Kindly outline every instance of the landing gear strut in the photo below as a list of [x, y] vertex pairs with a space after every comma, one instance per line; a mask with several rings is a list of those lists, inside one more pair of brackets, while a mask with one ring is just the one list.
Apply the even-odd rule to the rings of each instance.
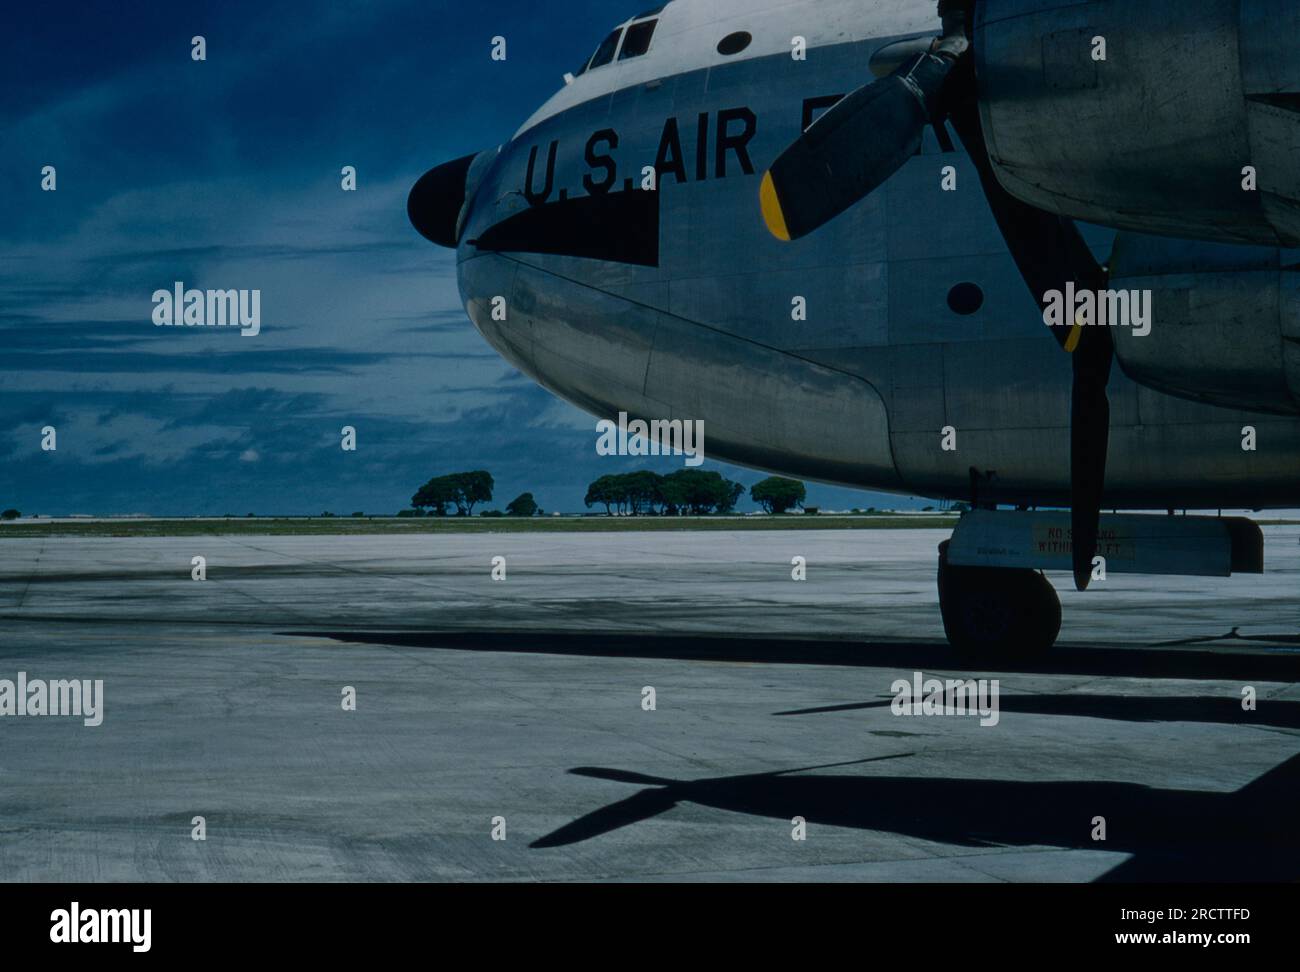
[[1061, 607], [1054, 588], [1040, 572], [1034, 570], [951, 566], [948, 562], [948, 540], [939, 545], [938, 587], [943, 625], [950, 644], [960, 652], [976, 656], [1029, 656], [1046, 652], [1054, 643], [1061, 626]]

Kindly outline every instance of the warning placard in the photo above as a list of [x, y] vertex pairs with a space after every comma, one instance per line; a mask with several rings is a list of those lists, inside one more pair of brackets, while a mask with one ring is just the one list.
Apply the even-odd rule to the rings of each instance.
[[[1042, 556], [1073, 556], [1072, 531], [1069, 526], [1047, 523], [1035, 523], [1032, 527], [1032, 541], [1035, 552]], [[1097, 555], [1104, 557], [1109, 561], [1135, 561], [1137, 557], [1137, 540], [1131, 531], [1103, 524], [1098, 536]]]

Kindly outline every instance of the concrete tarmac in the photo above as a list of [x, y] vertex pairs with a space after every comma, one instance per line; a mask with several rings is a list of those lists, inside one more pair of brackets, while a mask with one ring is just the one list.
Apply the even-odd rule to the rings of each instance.
[[[0, 679], [103, 679], [103, 725], [88, 728], [76, 717], [0, 716], [0, 879], [11, 881], [574, 881], [1058, 881], [1300, 878], [1300, 584], [1300, 528], [1266, 527], [1266, 576], [1217, 579], [1120, 576], [1081, 596], [1055, 575], [1065, 617], [1059, 646], [1043, 659], [987, 667], [955, 657], [944, 644], [934, 584], [938, 531], [666, 533], [0, 540]], [[894, 715], [892, 683], [924, 677], [999, 680], [998, 723], [967, 715]], [[791, 580], [791, 558], [807, 558], [807, 581]], [[206, 557], [207, 580], [191, 580], [192, 557]], [[204, 817], [207, 840], [193, 841], [194, 817]], [[505, 580], [492, 579], [493, 557], [505, 557]], [[346, 687], [356, 690], [355, 712], [342, 707]], [[1256, 709], [1243, 711], [1243, 690], [1254, 690]]]

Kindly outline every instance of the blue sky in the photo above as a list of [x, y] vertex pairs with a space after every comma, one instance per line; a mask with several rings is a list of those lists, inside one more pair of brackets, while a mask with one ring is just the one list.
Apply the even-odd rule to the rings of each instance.
[[[579, 511], [587, 483], [599, 475], [638, 468], [644, 461], [596, 456], [594, 419], [555, 399], [502, 361], [474, 331], [459, 306], [452, 253], [424, 242], [407, 223], [404, 197], [427, 168], [506, 139], [614, 24], [650, 4], [645, 0], [483, 3], [369, 0], [364, 3], [82, 3], [17, 6], [0, 41], [0, 330], [0, 505], [42, 514], [147, 512], [158, 514], [393, 512], [431, 475], [484, 467], [497, 477], [497, 507], [527, 489], [549, 510]], [[194, 288], [261, 288], [263, 333], [244, 339], [234, 330], [154, 328], [150, 295], [178, 280]], [[809, 501], [832, 507], [899, 504], [880, 495], [812, 486]], [[357, 167], [358, 192], [340, 191], [341, 166]], [[358, 429], [357, 452], [339, 449], [343, 425]], [[58, 429], [58, 451], [40, 451], [40, 429]], [[490, 60], [491, 37], [507, 37], [508, 60]], [[44, 165], [57, 167], [57, 192], [40, 191]], [[207, 61], [190, 59], [192, 36], [206, 37]], [[748, 485], [762, 475], [708, 462]], [[667, 472], [681, 463], [658, 459], [649, 466]]]

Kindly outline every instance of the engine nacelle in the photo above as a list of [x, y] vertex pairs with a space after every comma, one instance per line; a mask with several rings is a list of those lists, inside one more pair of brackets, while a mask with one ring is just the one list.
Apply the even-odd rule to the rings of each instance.
[[983, 120], [992, 163], [1003, 186], [1020, 200], [1054, 213], [1137, 232], [1269, 246], [1300, 247], [1300, 3], [1291, 0], [979, 0], [975, 41]]
[[1118, 290], [1151, 290], [1151, 330], [1145, 337], [1116, 331], [1115, 351], [1126, 373], [1136, 381], [1167, 393], [1220, 406], [1281, 414], [1300, 414], [1300, 252], [1187, 241], [1120, 233], [1111, 260], [1111, 286]]

